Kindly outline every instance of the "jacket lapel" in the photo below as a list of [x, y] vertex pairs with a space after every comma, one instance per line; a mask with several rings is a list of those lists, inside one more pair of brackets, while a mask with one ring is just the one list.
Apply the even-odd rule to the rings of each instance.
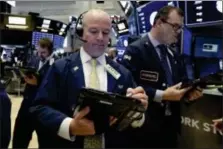
[[73, 80], [72, 83], [73, 85], [74, 83], [76, 87], [79, 88], [85, 87], [85, 82], [84, 77], [83, 68], [80, 57], [80, 52], [73, 54], [72, 56], [67, 59], [70, 60], [72, 63], [69, 68], [72, 75], [71, 77], [74, 78], [70, 80]]
[[155, 62], [154, 62], [158, 67], [164, 71], [162, 66], [161, 63], [159, 56], [156, 50], [152, 44], [147, 34], [143, 39], [144, 47], [147, 49], [144, 51], [147, 51], [147, 55], [150, 55], [151, 58], [152, 56], [155, 60]]

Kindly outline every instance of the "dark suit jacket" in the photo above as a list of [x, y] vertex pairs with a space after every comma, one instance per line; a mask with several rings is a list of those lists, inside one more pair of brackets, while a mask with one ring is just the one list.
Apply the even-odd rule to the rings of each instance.
[[[77, 136], [74, 142], [69, 141], [62, 138], [57, 135], [60, 126], [63, 120], [67, 117], [73, 117], [74, 108], [76, 105], [80, 89], [85, 86], [83, 70], [81, 61], [80, 56], [80, 52], [77, 52], [64, 59], [59, 60], [52, 65], [47, 74], [47, 75], [42, 84], [32, 107], [31, 109], [30, 109], [39, 126], [43, 133], [47, 133], [47, 140], [42, 140], [40, 143], [40, 147], [46, 147], [67, 148], [76, 147], [81, 148], [83, 145], [83, 137]], [[108, 80], [108, 92], [113, 92], [121, 94], [125, 94], [128, 87], [134, 87], [135, 85], [132, 77], [130, 72], [122, 66], [118, 64], [107, 58], [106, 57], [106, 62], [110, 65], [117, 71], [121, 74], [120, 78], [117, 80], [111, 75], [107, 72]], [[109, 134], [105, 138], [107, 144], [111, 144], [115, 143], [117, 144], [129, 141], [128, 139], [123, 136], [122, 140], [116, 139], [114, 135], [112, 140], [106, 139], [107, 137], [111, 138]], [[124, 87], [120, 89], [120, 85]], [[112, 135], [116, 134], [111, 134]]]
[[0, 147], [3, 148], [8, 148], [9, 143], [11, 138], [11, 121], [10, 117], [11, 113], [11, 102], [7, 94], [6, 95], [6, 91], [3, 88], [3, 87], [0, 82], [0, 132], [1, 130], [0, 135], [1, 133], [0, 138], [1, 136]]
[[[145, 36], [129, 45], [125, 51], [123, 59], [121, 63], [132, 72], [134, 79], [138, 85], [143, 87], [146, 91], [149, 97], [149, 105], [147, 113], [148, 115], [144, 128], [142, 132], [148, 136], [149, 134], [144, 133], [145, 131], [154, 132], [155, 134], [160, 131], [162, 127], [166, 127], [163, 123], [164, 119], [164, 107], [160, 103], [154, 102], [154, 97], [157, 89], [164, 90], [168, 87], [167, 79], [166, 79], [164, 70], [161, 63], [159, 56], [157, 52], [150, 41], [148, 35]], [[172, 51], [168, 52], [168, 56], [172, 70], [173, 81], [175, 85], [176, 84], [186, 77], [184, 66], [182, 62], [176, 52]], [[170, 107], [172, 112], [173, 124], [175, 125], [176, 131], [180, 130], [180, 102], [171, 102]]]
[[[36, 75], [37, 79], [37, 81], [38, 85], [36, 86], [31, 85], [27, 84], [26, 85], [24, 92], [24, 100], [27, 102], [23, 103], [23, 107], [26, 107], [27, 110], [30, 106], [35, 97], [39, 87], [41, 84], [42, 80], [47, 72], [50, 66], [49, 63], [47, 63], [38, 71], [38, 75]], [[37, 57], [33, 57], [29, 62], [27, 65], [30, 67], [32, 67], [36, 68], [36, 72], [38, 70], [40, 59]]]

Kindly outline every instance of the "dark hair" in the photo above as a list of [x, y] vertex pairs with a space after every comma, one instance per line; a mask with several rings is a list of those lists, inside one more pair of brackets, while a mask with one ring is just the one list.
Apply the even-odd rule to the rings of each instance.
[[38, 45], [42, 48], [47, 48], [50, 54], [53, 52], [53, 45], [52, 41], [48, 38], [41, 38], [38, 43]]
[[155, 17], [153, 26], [154, 25], [155, 25], [158, 19], [165, 20], [167, 20], [169, 16], [170, 12], [174, 11], [175, 10], [178, 14], [179, 15], [183, 17], [184, 15], [183, 11], [179, 8], [178, 7], [170, 6], [165, 6], [161, 8], [158, 12], [156, 16]]

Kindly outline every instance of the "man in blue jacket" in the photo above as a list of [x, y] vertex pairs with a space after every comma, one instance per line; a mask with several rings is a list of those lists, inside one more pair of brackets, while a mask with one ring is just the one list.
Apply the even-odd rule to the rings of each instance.
[[35, 97], [39, 87], [47, 71], [50, 66], [50, 60], [48, 60], [53, 52], [53, 44], [51, 40], [47, 38], [43, 38], [38, 41], [37, 55], [31, 59], [30, 60], [28, 64], [29, 67], [34, 67], [38, 73], [38, 75], [33, 75], [25, 76], [24, 79], [26, 83], [26, 86], [24, 92], [24, 98], [21, 104], [15, 123], [14, 131], [13, 136], [13, 148], [28, 148], [29, 143], [32, 137], [33, 132], [35, 128], [34, 127], [34, 123], [32, 123], [32, 119], [29, 110], [31, 104]]
[[[183, 27], [183, 12], [178, 8], [171, 6], [165, 6], [159, 10], [154, 20], [153, 26], [150, 32], [140, 39], [134, 42], [128, 46], [124, 54], [122, 64], [131, 71], [137, 84], [143, 87], [150, 98], [150, 106], [148, 107], [146, 121], [143, 127], [138, 130], [138, 143], [144, 148], [152, 147], [157, 148], [173, 148], [177, 146], [177, 136], [180, 130], [180, 100], [190, 88], [185, 88], [181, 89], [181, 82], [186, 76], [185, 70], [181, 60], [177, 53], [170, 49], [170, 45], [177, 42], [177, 39]], [[203, 93], [197, 89], [191, 91], [188, 98], [192, 100], [199, 98]]]
[[[145, 108], [147, 108], [147, 97], [143, 89], [140, 87], [135, 88], [134, 82], [130, 72], [122, 66], [112, 61], [112, 60], [105, 56], [105, 50], [109, 41], [109, 37], [112, 26], [110, 16], [102, 10], [94, 9], [88, 11], [83, 18], [83, 40], [85, 41], [81, 49], [67, 58], [59, 60], [52, 65], [38, 93], [34, 103], [31, 109], [34, 118], [36, 118], [39, 126], [42, 130], [48, 136], [46, 141], [40, 144], [40, 147], [71, 148], [101, 148], [110, 147], [116, 145], [116, 147], [125, 147], [131, 144], [131, 139], [128, 134], [132, 132], [128, 131], [126, 133], [112, 132], [96, 135], [95, 132], [94, 122], [86, 118], [86, 116], [91, 110], [88, 106], [78, 112], [76, 108], [79, 92], [82, 87], [89, 87], [108, 92], [118, 93], [123, 95], [132, 94], [132, 97], [141, 101]], [[142, 125], [144, 121], [144, 116], [139, 120], [132, 123], [132, 127], [138, 127]], [[114, 123], [114, 119], [110, 118], [110, 124]]]

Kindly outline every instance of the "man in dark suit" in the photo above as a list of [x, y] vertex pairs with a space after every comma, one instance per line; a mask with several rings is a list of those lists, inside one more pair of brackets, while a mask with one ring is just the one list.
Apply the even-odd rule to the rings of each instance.
[[11, 102], [7, 94], [3, 85], [0, 81], [0, 138], [0, 148], [8, 148], [9, 142], [10, 142], [11, 134], [11, 118], [10, 120], [11, 114]]
[[[130, 72], [122, 66], [116, 63], [107, 57], [105, 55], [105, 50], [107, 46], [111, 29], [111, 23], [110, 16], [102, 10], [94, 9], [88, 11], [83, 18], [83, 34], [82, 38], [86, 41], [81, 49], [70, 56], [64, 59], [59, 60], [52, 65], [38, 93], [34, 103], [30, 110], [32, 111], [33, 117], [37, 119], [37, 124], [48, 134], [48, 139], [44, 142], [40, 144], [40, 147], [71, 148], [100, 148], [109, 147], [108, 144], [117, 143], [129, 143], [127, 136], [123, 134], [122, 140], [118, 140], [119, 136], [108, 136], [111, 134], [95, 134], [94, 122], [84, 117], [90, 112], [89, 106], [79, 111], [76, 109], [79, 92], [82, 87], [89, 87], [108, 92], [118, 93], [124, 95], [131, 93], [133, 98], [135, 98], [141, 101], [145, 108], [147, 108], [147, 97], [143, 89], [140, 87], [135, 88], [134, 82]], [[141, 119], [132, 123], [132, 127], [138, 127], [142, 125], [144, 121], [144, 115]], [[110, 117], [110, 124], [115, 123], [115, 118]], [[108, 140], [107, 138], [112, 138], [112, 140]]]
[[34, 125], [30, 116], [29, 109], [31, 105], [31, 104], [35, 97], [38, 89], [48, 69], [52, 63], [53, 60], [51, 59], [53, 51], [53, 43], [47, 38], [42, 38], [38, 43], [37, 53], [38, 55], [31, 58], [28, 64], [29, 67], [34, 67], [38, 73], [38, 75], [33, 75], [25, 76], [24, 79], [26, 83], [26, 86], [24, 92], [24, 98], [21, 104], [15, 123], [13, 138], [13, 147], [16, 148], [27, 148], [32, 137], [32, 134], [34, 130]]
[[[137, 84], [143, 87], [150, 98], [150, 105], [147, 111], [146, 124], [138, 130], [138, 134], [136, 140], [138, 139], [140, 147], [146, 148], [150, 147], [154, 148], [158, 147], [163, 148], [173, 148], [177, 146], [177, 135], [180, 130], [180, 101], [186, 92], [192, 88], [186, 88], [180, 89], [182, 79], [186, 77], [185, 69], [177, 53], [170, 49], [170, 45], [177, 42], [177, 38], [180, 33], [183, 26], [183, 12], [178, 8], [171, 6], [166, 6], [159, 10], [154, 20], [153, 26], [150, 32], [145, 36], [129, 45], [124, 54], [122, 64], [131, 71]], [[193, 100], [198, 98], [202, 95], [201, 91], [197, 90], [191, 90], [189, 96], [189, 100]]]

